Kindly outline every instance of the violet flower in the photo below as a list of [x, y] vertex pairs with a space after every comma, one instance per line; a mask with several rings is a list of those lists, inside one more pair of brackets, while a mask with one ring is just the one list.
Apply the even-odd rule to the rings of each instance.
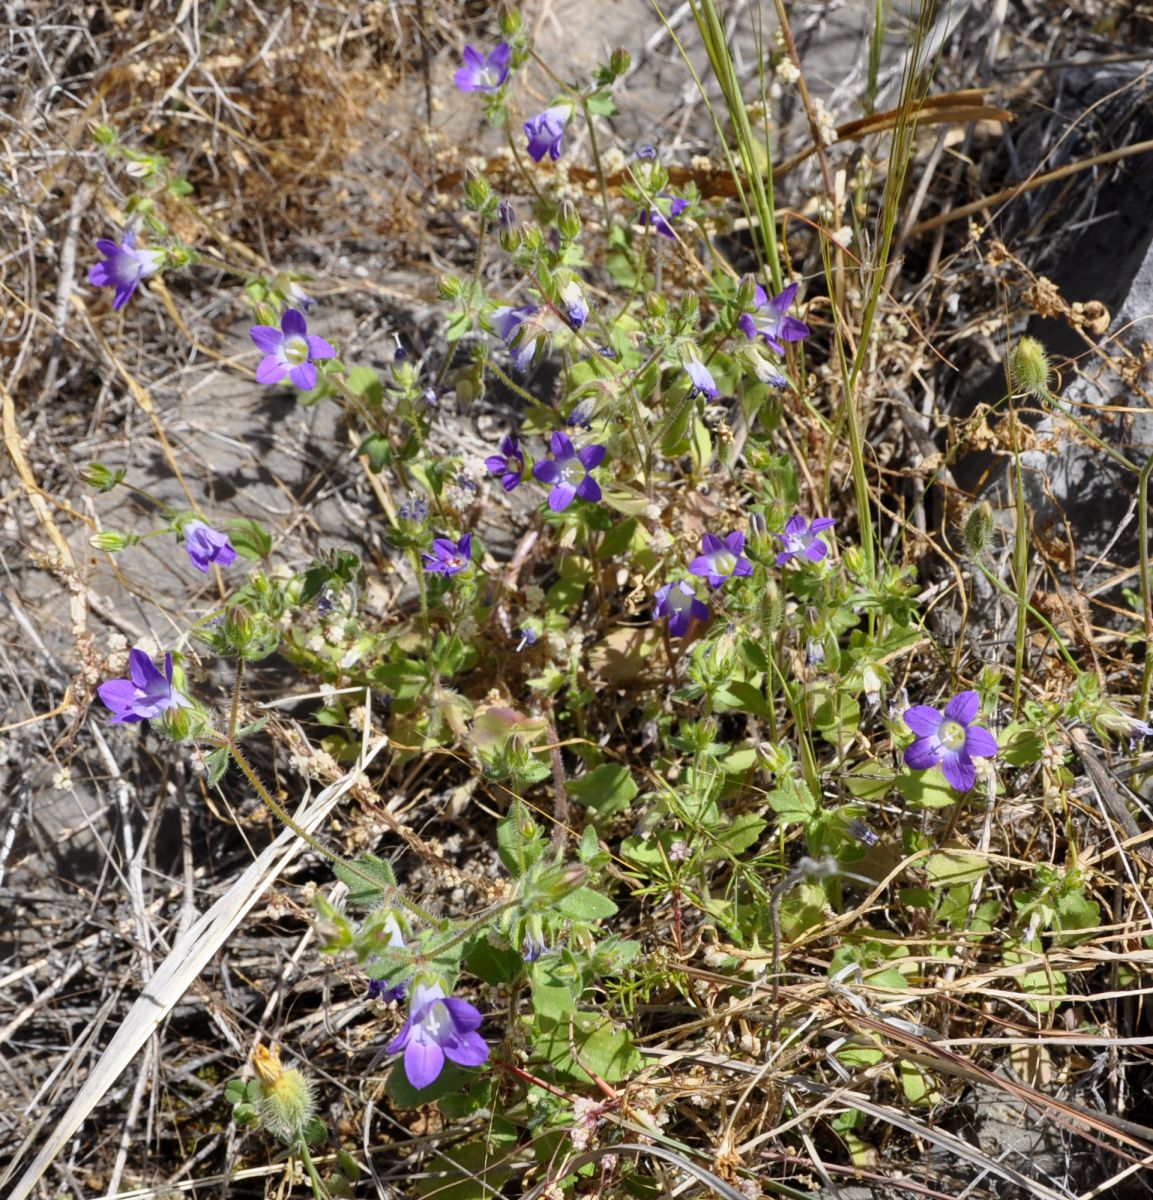
[[104, 256], [104, 260], [93, 265], [89, 271], [89, 282], [96, 287], [115, 287], [113, 310], [120, 310], [126, 305], [134, 293], [141, 279], [157, 273], [164, 259], [164, 251], [136, 249], [135, 231], [129, 228], [124, 231], [121, 243], [105, 239], [96, 241], [96, 248]]
[[280, 328], [263, 325], [254, 326], [250, 330], [251, 339], [265, 355], [256, 371], [256, 382], [266, 385], [276, 383], [287, 376], [294, 385], [303, 391], [311, 391], [317, 384], [317, 372], [312, 360], [333, 359], [335, 351], [331, 344], [322, 337], [308, 335], [306, 318], [299, 310], [289, 308], [282, 314]]
[[555, 162], [562, 154], [562, 138], [573, 109], [567, 105], [552, 106], [525, 122], [523, 128], [528, 139], [527, 152], [534, 162], [541, 162], [547, 153]]
[[496, 332], [506, 344], [516, 369], [523, 372], [530, 366], [536, 354], [538, 342], [538, 335], [528, 336], [521, 333], [521, 326], [526, 319], [536, 315], [539, 310], [535, 305], [516, 306], [500, 306], [491, 312], [491, 322]]
[[764, 310], [765, 314], [758, 321], [753, 314], [745, 313], [738, 318], [737, 324], [750, 340], [760, 335], [773, 350], [779, 354], [786, 352], [783, 342], [799, 341], [809, 335], [810, 329], [804, 322], [786, 314], [794, 299], [799, 285], [795, 282], [770, 299], [763, 288], [757, 284], [754, 295], [754, 300], [758, 310]]
[[129, 656], [129, 678], [112, 680], [99, 686], [98, 691], [101, 700], [113, 713], [109, 723], [133, 723], [156, 717], [168, 709], [190, 707], [191, 703], [172, 686], [173, 662], [171, 653], [166, 653], [162, 672], [142, 649], [133, 649]]
[[783, 533], [772, 535], [782, 539], [785, 548], [777, 555], [776, 561], [778, 566], [785, 566], [793, 557], [800, 556], [813, 563], [819, 562], [828, 554], [828, 546], [818, 535], [835, 524], [834, 518], [819, 517], [808, 523], [801, 514], [797, 513], [787, 521]]
[[[368, 999], [382, 1001], [386, 1003], [403, 1000], [407, 992], [407, 979], [390, 985], [384, 979], [374, 979], [369, 981]], [[388, 944], [391, 949], [405, 950], [405, 943], [403, 933], [399, 921], [394, 912], [389, 912], [385, 918], [382, 927], [388, 934]]]
[[905, 752], [904, 761], [913, 770], [925, 770], [939, 764], [949, 785], [961, 792], [966, 792], [975, 784], [976, 772], [972, 757], [994, 757], [1000, 749], [993, 734], [983, 727], [972, 723], [978, 714], [980, 701], [977, 691], [966, 689], [948, 701], [943, 713], [929, 706], [917, 705], [906, 710], [903, 719], [916, 738]]
[[655, 232], [668, 239], [675, 240], [676, 236], [670, 221], [677, 218], [689, 207], [689, 200], [662, 192], [656, 198], [669, 200], [667, 216], [656, 204], [646, 213], [641, 213], [640, 224], [651, 224]]
[[690, 359], [684, 364], [691, 381], [693, 394], [701, 394], [711, 401], [717, 397], [719, 392], [714, 379], [707, 367], [697, 359]]
[[602, 493], [600, 487], [589, 473], [601, 464], [606, 454], [606, 447], [601, 444], [588, 445], [578, 452], [567, 435], [558, 431], [551, 435], [549, 444], [554, 459], [537, 463], [533, 468], [533, 475], [540, 482], [551, 486], [549, 506], [552, 511], [561, 513], [577, 497], [592, 502], [600, 501]]
[[442, 1071], [446, 1058], [462, 1066], [480, 1066], [488, 1058], [488, 1046], [476, 1031], [482, 1022], [481, 1013], [468, 1002], [447, 996], [440, 983], [421, 979], [413, 988], [408, 1018], [402, 1030], [386, 1048], [389, 1055], [404, 1050], [404, 1070], [410, 1084], [419, 1091], [434, 1082]]
[[709, 612], [707, 604], [697, 598], [693, 585], [684, 580], [673, 583], [667, 583], [656, 591], [655, 619], [669, 616], [669, 631], [672, 636], [683, 637], [688, 631], [693, 619], [704, 621], [708, 618]]
[[512, 52], [509, 44], [502, 42], [486, 57], [470, 45], [466, 45], [462, 53], [464, 65], [455, 72], [455, 85], [460, 91], [491, 93], [496, 91], [508, 80]]
[[524, 460], [517, 436], [507, 434], [500, 443], [500, 454], [491, 456], [485, 459], [485, 466], [491, 474], [501, 476], [501, 483], [506, 492], [511, 492], [521, 483], [524, 466]]
[[236, 560], [237, 554], [226, 533], [215, 530], [200, 520], [194, 520], [186, 523], [183, 527], [186, 548], [193, 566], [202, 572], [207, 573], [211, 563], [217, 563], [224, 568]]
[[589, 314], [588, 302], [583, 293], [579, 284], [576, 280], [572, 280], [560, 291], [560, 297], [566, 308], [569, 321], [573, 329], [580, 329], [587, 321]]
[[744, 556], [745, 534], [735, 530], [723, 540], [715, 534], [705, 533], [702, 539], [702, 553], [692, 561], [688, 569], [694, 575], [705, 578], [712, 587], [719, 587], [727, 578], [751, 576], [753, 569], [750, 560]]
[[471, 533], [465, 533], [457, 543], [453, 543], [449, 538], [434, 538], [431, 552], [422, 553], [426, 572], [447, 576], [456, 574], [466, 569], [471, 563]]

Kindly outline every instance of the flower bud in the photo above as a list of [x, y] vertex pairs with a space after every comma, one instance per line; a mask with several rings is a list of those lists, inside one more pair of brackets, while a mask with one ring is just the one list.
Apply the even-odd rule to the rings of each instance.
[[571, 200], [565, 199], [562, 204], [557, 224], [560, 232], [563, 237], [571, 241], [579, 237], [581, 230], [581, 221], [574, 204]]
[[741, 313], [755, 308], [755, 296], [757, 285], [754, 277], [746, 275], [742, 278], [737, 291], [737, 306]]
[[443, 276], [438, 283], [438, 298], [447, 301], [455, 301], [461, 295], [462, 287], [460, 279], [454, 276]]
[[502, 34], [506, 37], [510, 37], [516, 34], [521, 28], [521, 15], [518, 8], [513, 7], [502, 8], [499, 17], [499, 24]]
[[770, 577], [766, 582], [765, 590], [761, 599], [761, 610], [760, 617], [763, 628], [768, 632], [773, 632], [781, 627], [784, 616], [784, 605], [780, 590], [775, 580]]
[[140, 539], [138, 535], [129, 534], [114, 530], [106, 530], [92, 536], [88, 543], [96, 549], [109, 553], [116, 553], [128, 547], [137, 543]]
[[113, 146], [116, 142], [116, 133], [111, 127], [105, 124], [96, 123], [90, 126], [90, 131], [93, 138], [96, 143], [102, 146], [108, 147]]
[[499, 202], [497, 210], [500, 244], [505, 251], [511, 253], [517, 249], [521, 241], [521, 236], [518, 224], [516, 211], [511, 201], [506, 199]]
[[225, 615], [224, 622], [224, 632], [229, 641], [238, 647], [242, 647], [252, 635], [252, 618], [248, 609], [243, 604], [237, 604], [230, 608]]
[[965, 519], [962, 529], [962, 537], [965, 548], [971, 558], [977, 558], [991, 547], [994, 533], [994, 520], [992, 507], [988, 501], [982, 501], [972, 506]]
[[109, 492], [122, 482], [126, 473], [124, 469], [112, 469], [99, 462], [94, 462], [81, 469], [79, 474], [82, 481], [102, 493]]
[[1041, 396], [1047, 392], [1050, 374], [1050, 364], [1044, 348], [1039, 341], [1031, 337], [1022, 337], [1018, 342], [1010, 357], [1010, 377], [1015, 391]]
[[294, 1143], [303, 1138], [315, 1115], [315, 1103], [311, 1083], [297, 1068], [285, 1069], [281, 1062], [278, 1047], [274, 1044], [267, 1049], [258, 1043], [252, 1055], [252, 1064], [257, 1074], [261, 1095], [259, 1108], [261, 1121], [266, 1130], [289, 1143]]
[[464, 188], [466, 203], [471, 211], [480, 212], [488, 207], [493, 198], [491, 187], [485, 177], [478, 175], [472, 175], [465, 182]]
[[646, 311], [649, 316], [660, 319], [664, 317], [668, 311], [668, 302], [663, 296], [655, 292], [650, 292], [645, 295], [644, 302]]
[[609, 67], [611, 72], [614, 77], [620, 77], [627, 71], [631, 65], [631, 56], [624, 48], [618, 48], [613, 50], [610, 59]]

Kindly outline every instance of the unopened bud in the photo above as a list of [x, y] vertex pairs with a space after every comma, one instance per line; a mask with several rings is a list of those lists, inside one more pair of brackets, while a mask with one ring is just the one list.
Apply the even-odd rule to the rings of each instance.
[[965, 519], [962, 529], [962, 537], [965, 548], [971, 558], [977, 558], [988, 550], [992, 546], [994, 530], [994, 519], [992, 505], [987, 501], [982, 501], [972, 506]]
[[755, 307], [756, 290], [758, 286], [755, 279], [747, 275], [742, 278], [737, 291], [737, 307], [742, 312], [749, 311]]
[[140, 540], [139, 536], [125, 533], [114, 530], [105, 530], [92, 536], [89, 540], [90, 545], [96, 549], [109, 553], [116, 553], [136, 543]]
[[519, 9], [512, 7], [508, 7], [501, 10], [499, 18], [499, 24], [502, 34], [507, 37], [513, 36], [520, 30], [522, 22]]
[[1019, 340], [1010, 357], [1010, 375], [1014, 390], [1040, 396], [1047, 392], [1050, 374], [1050, 366], [1047, 354], [1041, 343], [1034, 338], [1025, 336]]
[[491, 187], [485, 177], [478, 175], [472, 175], [466, 181], [464, 187], [466, 202], [471, 211], [481, 212], [488, 206], [493, 197]]
[[628, 70], [631, 65], [631, 56], [624, 48], [617, 48], [612, 52], [609, 65], [611, 73], [615, 77], [620, 77]]
[[654, 292], [650, 292], [645, 295], [644, 302], [646, 311], [649, 316], [660, 319], [664, 317], [668, 311], [668, 303], [665, 297], [658, 293]]
[[126, 473], [124, 469], [112, 469], [99, 462], [94, 462], [81, 469], [79, 474], [82, 481], [102, 493], [110, 492], [123, 481]]
[[558, 219], [558, 228], [562, 236], [570, 241], [576, 239], [581, 233], [581, 221], [574, 204], [569, 199], [563, 201]]
[[766, 582], [766, 586], [761, 601], [761, 623], [766, 632], [773, 632], [781, 627], [784, 615], [784, 604], [778, 584], [770, 577]]

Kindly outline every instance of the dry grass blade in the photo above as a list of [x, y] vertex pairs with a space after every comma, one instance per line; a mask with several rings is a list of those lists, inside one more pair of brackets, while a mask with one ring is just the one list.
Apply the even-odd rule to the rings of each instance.
[[[115, 1082], [270, 885], [304, 847], [297, 837], [284, 829], [219, 899], [176, 943], [133, 1006], [77, 1096], [51, 1132], [31, 1163], [15, 1178], [32, 1146], [30, 1139], [22, 1145], [0, 1183], [0, 1187], [13, 1186], [7, 1200], [25, 1200], [48, 1167]], [[308, 833], [314, 831], [388, 742], [383, 738], [341, 779], [328, 787], [296, 814], [296, 820]]]

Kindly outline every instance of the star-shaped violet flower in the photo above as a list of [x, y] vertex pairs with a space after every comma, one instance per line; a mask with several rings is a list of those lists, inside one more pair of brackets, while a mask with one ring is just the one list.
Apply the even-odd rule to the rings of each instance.
[[929, 706], [917, 705], [906, 710], [903, 719], [916, 738], [905, 752], [904, 761], [913, 770], [926, 770], [939, 765], [948, 783], [959, 792], [966, 792], [973, 787], [977, 773], [972, 757], [994, 757], [999, 751], [998, 743], [991, 731], [973, 723], [979, 712], [980, 701], [977, 691], [967, 690], [959, 693], [946, 704], [943, 713]]
[[425, 570], [430, 573], [447, 576], [456, 574], [466, 569], [471, 563], [471, 533], [465, 533], [456, 544], [446, 538], [434, 538], [431, 552], [422, 553]]
[[129, 678], [112, 680], [99, 686], [98, 691], [101, 701], [113, 712], [109, 723], [133, 723], [156, 717], [168, 709], [192, 706], [190, 702], [173, 687], [173, 661], [171, 653], [166, 653], [163, 672], [157, 668], [149, 656], [141, 649], [133, 649], [129, 656]]
[[113, 310], [123, 309], [136, 290], [140, 280], [157, 272], [164, 261], [164, 251], [136, 249], [134, 229], [129, 228], [124, 231], [122, 243], [105, 239], [97, 240], [96, 249], [104, 256], [104, 260], [93, 265], [89, 271], [89, 282], [95, 287], [114, 287]]
[[517, 436], [507, 434], [500, 443], [500, 454], [491, 456], [485, 459], [485, 466], [491, 474], [500, 476], [502, 485], [506, 492], [511, 492], [521, 483], [524, 467], [524, 459]]
[[546, 154], [555, 162], [562, 154], [562, 138], [573, 110], [568, 104], [551, 107], [526, 121], [523, 126], [527, 139], [527, 152], [534, 162], [540, 163]]
[[691, 574], [705, 578], [711, 587], [720, 587], [727, 578], [751, 576], [753, 569], [750, 560], [744, 556], [745, 534], [735, 530], [722, 540], [719, 536], [711, 533], [704, 534], [702, 540], [702, 553], [688, 566]]
[[404, 1051], [404, 1070], [410, 1084], [419, 1091], [433, 1083], [442, 1071], [446, 1058], [462, 1066], [481, 1066], [488, 1057], [488, 1046], [476, 1031], [482, 1022], [481, 1013], [466, 1001], [448, 997], [441, 983], [425, 979], [414, 983], [408, 1018], [402, 1030], [387, 1047], [388, 1054]]
[[798, 513], [789, 519], [785, 526], [784, 532], [772, 535], [782, 539], [785, 548], [777, 555], [776, 561], [778, 566], [784, 566], [794, 557], [802, 557], [813, 563], [819, 562], [828, 554], [828, 545], [817, 535], [836, 524], [834, 518], [816, 517], [811, 523]]
[[512, 52], [509, 44], [502, 42], [486, 57], [470, 45], [466, 45], [462, 54], [464, 65], [455, 72], [455, 85], [460, 91], [491, 93], [497, 91], [508, 79]]
[[655, 619], [669, 616], [669, 632], [672, 636], [683, 637], [689, 630], [693, 619], [704, 621], [708, 618], [709, 612], [707, 604], [696, 597], [694, 586], [685, 580], [665, 584], [656, 591]]
[[193, 566], [200, 571], [207, 573], [210, 565], [215, 562], [224, 567], [229, 565], [236, 559], [237, 554], [226, 533], [215, 530], [200, 520], [194, 520], [186, 523], [183, 527], [185, 546]]
[[757, 315], [745, 313], [738, 318], [738, 325], [750, 340], [760, 335], [777, 354], [785, 353], [783, 342], [799, 341], [809, 335], [810, 329], [803, 321], [787, 315], [787, 310], [792, 304], [799, 286], [795, 282], [770, 299], [763, 288], [757, 284], [754, 295], [754, 301], [757, 307]]
[[641, 213], [640, 224], [651, 224], [655, 232], [668, 239], [675, 240], [676, 235], [670, 222], [679, 217], [689, 206], [689, 200], [662, 192], [658, 194], [657, 201], [667, 201], [667, 216], [659, 204], [654, 205], [647, 213]]
[[549, 508], [555, 512], [561, 512], [577, 497], [592, 502], [600, 501], [602, 494], [600, 487], [590, 472], [602, 463], [606, 454], [606, 447], [601, 444], [588, 445], [578, 452], [567, 435], [558, 431], [551, 434], [550, 447], [554, 459], [534, 464], [533, 475], [539, 482], [550, 485]]
[[256, 382], [266, 385], [277, 383], [287, 376], [294, 385], [303, 391], [311, 391], [317, 384], [317, 372], [312, 361], [334, 358], [335, 351], [331, 344], [322, 337], [308, 335], [306, 318], [299, 310], [289, 308], [282, 314], [280, 328], [258, 324], [250, 329], [250, 337], [265, 356], [256, 370]]

